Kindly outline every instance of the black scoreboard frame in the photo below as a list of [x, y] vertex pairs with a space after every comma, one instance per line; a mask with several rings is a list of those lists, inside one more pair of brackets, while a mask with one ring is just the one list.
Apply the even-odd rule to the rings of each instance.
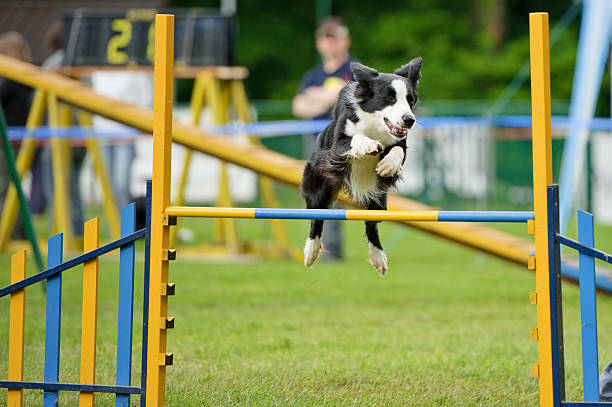
[[154, 22], [156, 13], [167, 13], [175, 15], [175, 63], [176, 67], [187, 66], [235, 66], [235, 46], [238, 29], [236, 15], [223, 15], [219, 10], [203, 9], [170, 10], [164, 9], [93, 10], [78, 9], [62, 13], [64, 50], [65, 50], [63, 66], [151, 66], [154, 58]]

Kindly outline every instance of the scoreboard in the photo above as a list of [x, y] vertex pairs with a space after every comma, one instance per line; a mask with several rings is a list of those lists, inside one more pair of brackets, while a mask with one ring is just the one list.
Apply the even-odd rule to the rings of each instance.
[[65, 54], [64, 66], [151, 66], [154, 60], [155, 14], [161, 12], [175, 15], [175, 65], [180, 66], [235, 66], [235, 45], [237, 25], [235, 16], [222, 15], [218, 10], [192, 9], [181, 11], [146, 9], [134, 9], [119, 11], [99, 11], [79, 9], [63, 15], [63, 37]]

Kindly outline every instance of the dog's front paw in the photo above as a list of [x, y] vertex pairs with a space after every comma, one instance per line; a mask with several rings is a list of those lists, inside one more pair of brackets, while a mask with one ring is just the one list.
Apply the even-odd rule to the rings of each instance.
[[353, 155], [357, 158], [362, 158], [369, 155], [375, 156], [383, 152], [384, 148], [382, 144], [374, 140], [365, 137], [358, 143], [352, 147]]
[[383, 177], [390, 177], [394, 176], [399, 173], [402, 167], [403, 161], [403, 152], [400, 147], [395, 147], [377, 164], [376, 169], [377, 174]]
[[321, 251], [325, 250], [322, 244], [320, 236], [314, 239], [308, 238], [305, 244], [304, 251], [304, 263], [306, 267], [311, 267], [318, 257]]
[[376, 141], [372, 140], [371, 139], [371, 143], [366, 144], [366, 150], [365, 155], [377, 155], [383, 152], [384, 148], [382, 144]]
[[377, 270], [380, 275], [385, 275], [388, 270], [387, 262], [387, 258], [383, 250], [378, 248], [371, 243], [369, 243], [369, 260], [372, 266]]

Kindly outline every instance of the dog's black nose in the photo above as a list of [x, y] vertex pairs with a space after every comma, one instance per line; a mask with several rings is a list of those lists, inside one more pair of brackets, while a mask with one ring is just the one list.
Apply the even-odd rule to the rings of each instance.
[[409, 114], [404, 114], [402, 117], [403, 122], [406, 127], [410, 128], [414, 125], [415, 121], [415, 117], [413, 115]]

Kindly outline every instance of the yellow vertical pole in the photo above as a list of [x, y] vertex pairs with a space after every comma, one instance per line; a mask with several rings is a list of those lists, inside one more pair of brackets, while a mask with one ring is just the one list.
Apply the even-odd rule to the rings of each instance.
[[[0, 220], [0, 251], [5, 251], [15, 222], [18, 211], [18, 205], [17, 192], [15, 186], [11, 184], [8, 189], [4, 203]], [[22, 178], [25, 173], [31, 166], [36, 150], [37, 143], [35, 138], [30, 137], [24, 137], [16, 162], [16, 166], [19, 177]], [[35, 93], [26, 124], [26, 128], [30, 130], [42, 124], [46, 109], [46, 93], [38, 89]]]
[[[108, 169], [105, 164], [100, 150], [100, 146], [97, 140], [92, 137], [88, 137], [85, 141], [87, 151], [91, 159], [93, 168], [99, 181], [102, 194], [102, 203], [106, 221], [109, 226], [110, 234], [113, 239], [118, 239], [120, 236], [120, 215], [108, 175]], [[91, 115], [83, 110], [79, 110], [77, 115], [81, 126], [85, 126], [90, 127], [92, 124]]]
[[[24, 336], [25, 316], [25, 287], [12, 293], [10, 297], [9, 348], [8, 381], [23, 381], [23, 375]], [[25, 279], [26, 273], [26, 251], [23, 250], [11, 256], [11, 285]], [[7, 403], [8, 407], [21, 407], [23, 402], [22, 397], [22, 389], [9, 389], [8, 394]]]
[[169, 241], [169, 226], [163, 224], [162, 216], [170, 202], [171, 174], [171, 149], [173, 94], [174, 15], [157, 14], [155, 22], [154, 106], [152, 204], [151, 213], [150, 269], [149, 304], [146, 406], [164, 406], [165, 390], [165, 371], [168, 358], [166, 354], [166, 331], [161, 325], [161, 318], [167, 318], [167, 296], [162, 295], [162, 286], [168, 283], [168, 260], [163, 260], [162, 256], [164, 249], [168, 249]]
[[549, 29], [548, 13], [531, 13], [529, 17], [530, 25], [531, 85], [532, 113], [533, 182], [534, 200], [535, 244], [536, 266], [536, 285], [538, 336], [538, 366], [532, 370], [538, 373], [540, 393], [540, 407], [546, 407], [553, 406], [553, 385], [551, 331], [550, 317], [551, 313], [549, 274], [547, 193], [547, 186], [552, 184], [551, 126], [550, 93]]
[[[194, 81], [194, 87], [192, 93], [190, 105], [192, 117], [192, 123], [195, 127], [199, 124], [201, 112], [203, 108], [205, 100], [205, 82], [208, 77], [209, 73], [204, 72], [197, 75]], [[184, 205], [184, 193], [188, 177], [189, 169], [193, 153], [193, 149], [187, 148], [183, 163], [183, 167], [175, 200], [175, 205], [180, 206]], [[177, 219], [177, 227], [170, 230], [170, 244], [174, 245], [176, 241], [176, 233], [180, 219]]]
[[[191, 121], [194, 126], [199, 125], [200, 117], [205, 101], [205, 92], [204, 94], [206, 77], [201, 74], [196, 76], [192, 93], [190, 105], [192, 117]], [[176, 205], [184, 205], [184, 192], [188, 176], [189, 168], [193, 152], [193, 149], [187, 149], [182, 172], [177, 193], [176, 201]]]
[[[64, 232], [64, 241], [67, 247], [74, 249], [75, 247], [72, 231], [72, 227], [70, 219], [70, 208], [68, 182], [69, 172], [66, 165], [67, 158], [65, 152], [66, 149], [64, 141], [54, 136], [51, 140], [51, 150], [54, 191], [54, 205], [55, 223], [58, 228], [57, 232]], [[47, 97], [49, 124], [53, 127], [58, 127], [60, 124], [60, 114], [57, 97], [53, 94], [48, 94]]]
[[[227, 124], [230, 98], [230, 94], [227, 84], [216, 78], [211, 78], [210, 83], [207, 87], [209, 104], [213, 114], [213, 121], [217, 125]], [[225, 243], [229, 251], [233, 253], [238, 253], [238, 235], [235, 220], [230, 218], [220, 218], [215, 220], [215, 237], [225, 238]], [[226, 161], [220, 161], [219, 172], [219, 184], [218, 197], [216, 205], [222, 207], [232, 207], [233, 203], [230, 192], [228, 170]]]
[[[232, 98], [239, 118], [245, 123], [251, 122], [248, 99], [244, 87], [242, 80], [232, 80], [230, 84], [231, 88]], [[269, 178], [258, 174], [260, 193], [265, 207], [279, 207], [279, 203], [275, 195], [273, 181]], [[281, 219], [270, 219], [269, 221], [276, 241], [282, 251], [286, 254], [290, 254], [291, 250], [286, 232]], [[255, 145], [261, 145], [261, 140], [256, 137], [249, 137], [249, 141]]]
[[[98, 256], [85, 262], [83, 272], [83, 291], [82, 314], [80, 381], [81, 384], [95, 384], [96, 343], [97, 321], [98, 289]], [[84, 253], [95, 250], [99, 245], [99, 218], [97, 217], [85, 222], [84, 228]], [[93, 407], [94, 403], [94, 392], [80, 392], [79, 397], [79, 407]]]

